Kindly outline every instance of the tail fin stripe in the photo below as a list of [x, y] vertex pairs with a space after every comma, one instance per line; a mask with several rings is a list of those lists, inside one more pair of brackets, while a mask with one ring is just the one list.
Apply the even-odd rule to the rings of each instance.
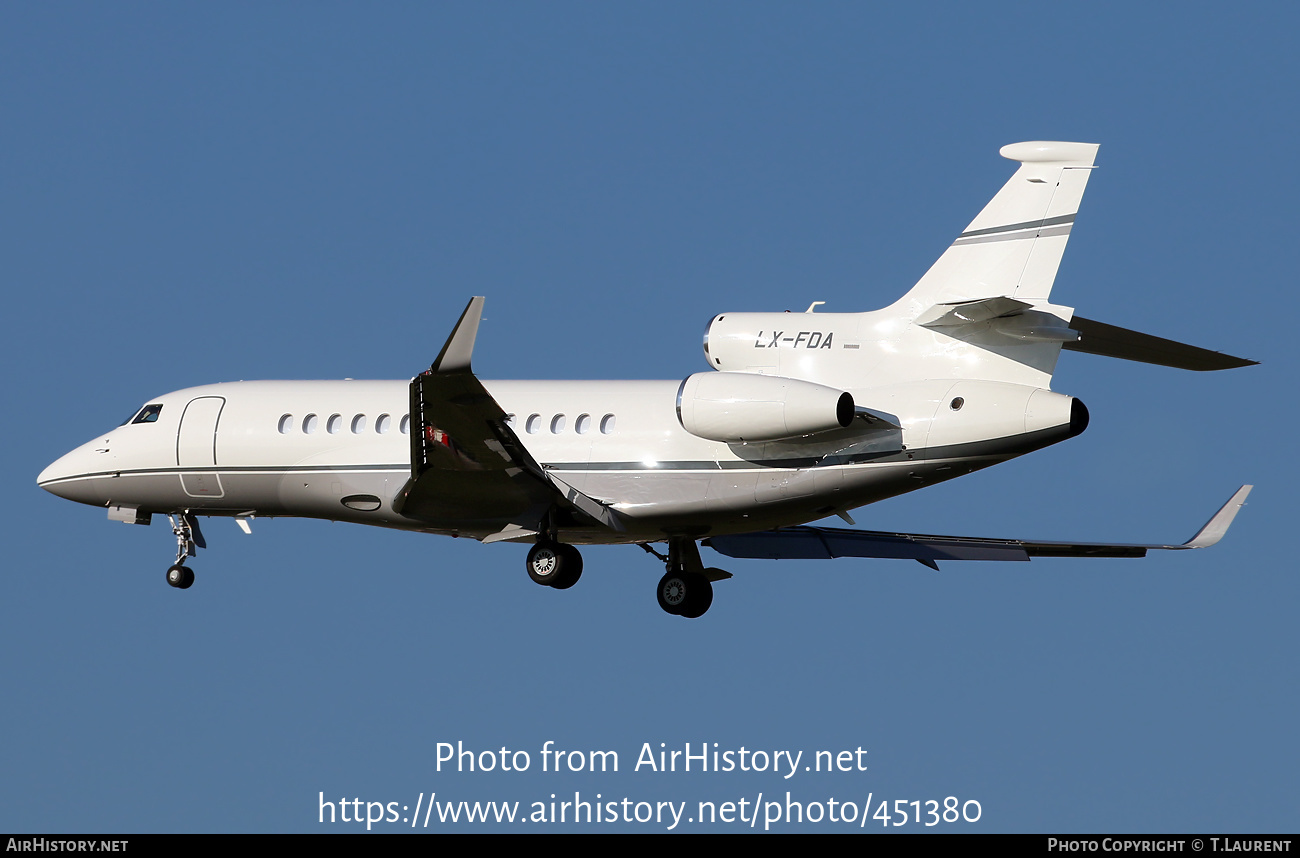
[[1078, 212], [1074, 213], [1019, 223], [974, 230], [967, 230], [957, 237], [961, 239], [1027, 229], [1064, 224], [1073, 224]]
[[1040, 229], [1029, 229], [1012, 232], [961, 238], [954, 241], [953, 246], [961, 246], [985, 243], [1065, 235], [1069, 236], [1071, 229], [1071, 224]]

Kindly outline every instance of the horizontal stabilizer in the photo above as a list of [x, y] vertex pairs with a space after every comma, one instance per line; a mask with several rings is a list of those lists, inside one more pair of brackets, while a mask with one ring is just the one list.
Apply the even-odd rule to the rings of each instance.
[[1220, 370], [1254, 365], [1258, 362], [1098, 322], [1075, 315], [1069, 326], [1080, 333], [1079, 341], [1063, 343], [1064, 349], [1152, 364], [1198, 371]]
[[1192, 539], [1182, 544], [1127, 544], [1035, 541], [893, 533], [803, 526], [770, 531], [713, 537], [703, 543], [726, 556], [757, 559], [829, 559], [843, 557], [901, 559], [917, 560], [935, 569], [939, 560], [1027, 561], [1032, 557], [1090, 557], [1135, 558], [1146, 556], [1148, 550], [1173, 550], [1203, 548], [1217, 543], [1226, 532], [1252, 488], [1248, 485], [1240, 488]]

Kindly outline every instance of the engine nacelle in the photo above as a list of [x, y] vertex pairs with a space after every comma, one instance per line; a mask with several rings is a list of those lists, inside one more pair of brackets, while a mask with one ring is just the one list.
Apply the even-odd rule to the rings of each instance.
[[849, 426], [856, 412], [852, 394], [814, 383], [782, 377], [733, 372], [702, 372], [690, 376], [683, 381], [678, 391], [677, 410], [679, 421], [685, 430], [698, 437], [728, 443], [759, 442], [793, 438]]
[[704, 351], [710, 367], [720, 371], [752, 372], [760, 368], [771, 375], [803, 376], [805, 371], [814, 366], [825, 366], [847, 356], [856, 357], [861, 339], [858, 331], [865, 314], [821, 313], [725, 313], [715, 316], [708, 325], [704, 337]]

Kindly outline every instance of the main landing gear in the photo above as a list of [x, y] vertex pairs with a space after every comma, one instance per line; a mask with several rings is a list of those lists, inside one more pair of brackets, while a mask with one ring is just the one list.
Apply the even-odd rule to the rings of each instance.
[[583, 563], [581, 555], [577, 549], [571, 545], [549, 540], [540, 540], [529, 550], [526, 560], [526, 568], [531, 579], [539, 584], [561, 590], [569, 588], [576, 584], [582, 573]]
[[[720, 569], [703, 567], [698, 546], [694, 538], [685, 536], [670, 537], [668, 554], [664, 556], [643, 542], [642, 548], [664, 561], [667, 571], [657, 584], [656, 595], [659, 606], [667, 613], [688, 618], [701, 617], [713, 602], [713, 582], [731, 577], [730, 573]], [[542, 537], [528, 550], [526, 568], [530, 578], [536, 583], [556, 589], [566, 589], [573, 586], [580, 578], [583, 566], [581, 554], [574, 546], [559, 542], [551, 537]]]
[[194, 583], [195, 577], [193, 570], [183, 564], [184, 558], [196, 556], [197, 548], [207, 547], [196, 518], [187, 513], [174, 516], [168, 515], [174, 533], [177, 539], [177, 554], [175, 563], [167, 571], [167, 583], [174, 588], [187, 589]]
[[720, 569], [703, 567], [697, 543], [690, 537], [676, 536], [669, 539], [669, 554], [665, 558], [646, 546], [641, 546], [665, 560], [667, 571], [658, 584], [656, 595], [660, 607], [667, 613], [688, 618], [697, 618], [706, 613], [713, 601], [712, 581], [726, 579], [730, 574]]

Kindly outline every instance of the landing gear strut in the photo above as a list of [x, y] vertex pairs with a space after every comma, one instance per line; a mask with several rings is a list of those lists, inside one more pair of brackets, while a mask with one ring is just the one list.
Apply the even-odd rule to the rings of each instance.
[[689, 537], [671, 537], [669, 543], [669, 553], [665, 561], [667, 572], [659, 581], [656, 594], [659, 605], [667, 613], [688, 618], [698, 618], [708, 610], [713, 600], [711, 577], [729, 577], [723, 570], [705, 569], [702, 565], [698, 547], [694, 539]]
[[538, 541], [528, 552], [526, 565], [529, 576], [536, 583], [556, 589], [566, 589], [575, 585], [581, 576], [583, 564], [581, 555], [575, 547], [547, 539]]
[[187, 589], [194, 583], [195, 577], [193, 570], [182, 564], [185, 558], [195, 556], [199, 547], [207, 547], [195, 517], [187, 513], [174, 516], [168, 515], [174, 533], [177, 539], [177, 554], [175, 563], [167, 571], [167, 582], [170, 586], [180, 589]]

